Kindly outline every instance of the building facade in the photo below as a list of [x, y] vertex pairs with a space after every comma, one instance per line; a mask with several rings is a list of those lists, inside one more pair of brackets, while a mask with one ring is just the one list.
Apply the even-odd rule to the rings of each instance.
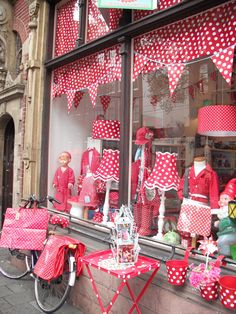
[[[69, 196], [76, 205], [72, 216], [71, 207], [60, 208], [71, 220], [70, 227], [72, 234], [86, 243], [88, 252], [108, 248], [110, 227], [116, 209], [123, 204], [131, 205], [140, 236], [141, 254], [164, 260], [170, 256], [174, 245], [176, 258], [182, 259], [188, 245], [196, 246], [198, 241], [211, 234], [217, 239], [216, 216], [202, 215], [194, 217], [195, 226], [190, 222], [188, 226], [181, 219], [182, 195], [179, 187], [183, 182], [186, 170], [199, 160], [207, 164], [207, 171], [212, 174], [199, 183], [201, 190], [195, 189], [196, 182], [189, 176], [189, 190], [207, 206], [207, 210], [218, 208], [219, 197], [235, 174], [236, 136], [233, 125], [226, 117], [229, 108], [231, 119], [235, 109], [235, 87], [236, 1], [171, 1], [159, 0], [155, 10], [126, 9], [132, 5], [132, 1], [117, 1], [116, 8], [101, 8], [96, 0], [80, 1], [73, 0], [65, 1], [42, 0], [30, 1], [0, 1], [1, 17], [0, 31], [1, 59], [0, 113], [2, 168], [0, 181], [2, 198], [2, 216], [7, 207], [16, 205], [21, 198], [33, 193], [38, 195], [55, 194], [56, 190], [53, 184], [58, 166], [58, 157], [62, 151], [69, 151], [75, 182]], [[176, 313], [176, 309], [182, 313], [226, 313], [227, 309], [222, 306], [219, 301], [207, 302], [188, 284], [180, 287], [168, 284], [164, 262], [162, 267], [149, 289], [140, 302], [141, 313]], [[70, 300], [87, 313], [99, 313], [99, 305], [93, 294], [89, 278], [85, 271], [72, 293]], [[116, 288], [116, 282], [96, 271], [95, 276], [106, 303]], [[127, 313], [132, 302], [124, 292], [114, 307], [114, 312]], [[235, 264], [231, 256], [227, 256], [227, 265], [222, 270], [231, 275], [235, 270]], [[210, 122], [219, 111], [219, 117], [226, 120], [217, 128]], [[132, 281], [132, 290], [137, 291], [140, 285], [148, 279], [144, 277]], [[191, 259], [195, 263], [199, 262], [202, 257], [199, 252]], [[174, 164], [170, 171], [167, 156], [173, 156]], [[201, 121], [200, 113], [206, 109], [213, 109], [213, 113], [206, 113]], [[88, 173], [92, 173], [98, 180], [88, 183]], [[174, 231], [174, 243], [167, 237]], [[68, 196], [66, 191], [59, 191], [62, 197]]]

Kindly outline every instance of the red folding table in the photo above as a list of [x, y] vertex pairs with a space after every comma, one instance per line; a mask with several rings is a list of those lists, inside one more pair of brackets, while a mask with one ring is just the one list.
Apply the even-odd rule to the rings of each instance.
[[[139, 255], [138, 260], [133, 266], [129, 266], [124, 268], [117, 266], [117, 270], [114, 263], [113, 267], [109, 267], [109, 261], [113, 261], [113, 256], [111, 250], [106, 250], [104, 251], [97, 251], [81, 258], [81, 260], [85, 265], [88, 272], [92, 285], [100, 306], [102, 313], [109, 313], [112, 307], [119, 295], [123, 288], [126, 286], [133, 302], [133, 304], [128, 313], [132, 313], [132, 311], [136, 308], [137, 312], [141, 314], [141, 312], [138, 306], [138, 303], [148, 287], [152, 281], [156, 273], [160, 267], [160, 262], [156, 260]], [[120, 279], [120, 284], [116, 290], [112, 299], [107, 308], [104, 307], [100, 296], [95, 282], [91, 272], [90, 267], [93, 267], [107, 273]], [[152, 271], [151, 275], [136, 298], [129, 284], [129, 280], [134, 277], [136, 277], [150, 271]]]

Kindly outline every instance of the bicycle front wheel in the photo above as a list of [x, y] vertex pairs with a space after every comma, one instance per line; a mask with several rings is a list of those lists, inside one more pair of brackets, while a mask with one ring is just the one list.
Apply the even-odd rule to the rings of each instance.
[[75, 260], [73, 255], [69, 254], [64, 266], [64, 270], [62, 275], [57, 278], [50, 281], [46, 281], [38, 277], [35, 278], [35, 295], [36, 301], [39, 307], [43, 312], [48, 313], [52, 313], [58, 310], [65, 302], [70, 292], [72, 286], [74, 286], [76, 274], [75, 273]]
[[31, 266], [31, 252], [17, 249], [0, 248], [0, 272], [6, 277], [12, 279], [20, 279], [25, 276], [30, 272]]

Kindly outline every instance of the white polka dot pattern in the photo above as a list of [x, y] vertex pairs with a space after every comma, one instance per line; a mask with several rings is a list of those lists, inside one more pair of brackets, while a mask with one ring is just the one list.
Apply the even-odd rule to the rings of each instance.
[[218, 298], [218, 282], [214, 282], [204, 286], [200, 286], [200, 291], [202, 298], [203, 298], [208, 301], [210, 301], [214, 300]]
[[206, 106], [199, 109], [198, 114], [198, 133], [203, 135], [214, 136], [235, 136], [236, 132], [236, 106], [230, 105], [215, 105], [213, 106]]
[[111, 99], [112, 98], [108, 95], [102, 95], [101, 97], [100, 95], [100, 100], [103, 107], [104, 113], [105, 114], [109, 106]]
[[158, 188], [161, 190], [167, 191], [173, 189], [177, 190], [177, 189], [179, 185], [180, 179], [178, 175], [176, 164], [177, 157], [176, 153], [172, 153], [166, 152], [164, 153], [160, 152], [156, 152], [156, 159], [154, 167], [152, 172], [149, 177], [145, 182], [145, 187], [151, 189]]
[[223, 305], [227, 308], [235, 311], [236, 309], [236, 276], [222, 276], [219, 280], [219, 286], [220, 300]]
[[120, 122], [116, 120], [97, 120], [93, 122], [92, 133], [92, 138], [97, 139], [119, 139], [120, 137]]
[[49, 216], [50, 216], [47, 210], [41, 209], [26, 209], [22, 208], [20, 209], [11, 208], [7, 208], [4, 223], [2, 230], [0, 244], [1, 247], [5, 247], [23, 249], [30, 249], [41, 250], [43, 247], [43, 243], [46, 237], [46, 231], [48, 226]]
[[211, 214], [211, 210], [209, 206], [194, 204], [194, 201], [190, 200], [186, 200], [188, 201], [182, 203], [177, 228], [180, 231], [192, 233], [204, 236], [209, 236], [211, 231], [211, 221], [212, 217]]
[[108, 149], [104, 149], [103, 154], [103, 156], [100, 164], [98, 168], [93, 175], [94, 179], [100, 179], [104, 181], [107, 181], [112, 180], [118, 182], [119, 180], [119, 151], [117, 150]]
[[98, 83], [95, 83], [95, 84], [88, 87], [88, 90], [89, 94], [92, 104], [93, 108], [94, 107], [96, 106], [96, 102], [97, 94]]
[[75, 48], [76, 40], [78, 39], [79, 29], [79, 23], [73, 19], [73, 15], [75, 6], [77, 0], [71, 0], [57, 9], [57, 22], [56, 29], [55, 52], [55, 56], [59, 56], [68, 52], [74, 49]]
[[186, 261], [182, 260], [169, 260], [166, 262], [166, 266], [168, 278], [168, 282], [171, 284], [179, 286], [184, 284], [187, 274], [188, 264]]

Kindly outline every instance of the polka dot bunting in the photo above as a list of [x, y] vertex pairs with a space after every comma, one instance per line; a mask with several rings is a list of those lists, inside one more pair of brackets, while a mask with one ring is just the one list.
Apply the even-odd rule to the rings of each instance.
[[88, 87], [89, 96], [90, 96], [93, 107], [97, 106], [96, 105], [97, 92], [98, 84], [98, 83], [95, 83], [95, 84]]
[[68, 113], [69, 113], [72, 107], [73, 102], [74, 98], [75, 92], [74, 90], [69, 90], [66, 92], [68, 104]]
[[108, 95], [102, 95], [101, 97], [100, 95], [100, 100], [103, 107], [104, 113], [105, 114], [109, 106], [111, 99], [112, 98]]
[[211, 58], [228, 84], [231, 85], [232, 70], [234, 55], [234, 47], [230, 47], [226, 49], [225, 49], [222, 51], [213, 55]]
[[176, 64], [174, 65], [169, 65], [167, 66], [168, 70], [169, 86], [170, 92], [171, 97], [177, 85], [181, 75], [184, 69], [184, 65], [182, 64]]

